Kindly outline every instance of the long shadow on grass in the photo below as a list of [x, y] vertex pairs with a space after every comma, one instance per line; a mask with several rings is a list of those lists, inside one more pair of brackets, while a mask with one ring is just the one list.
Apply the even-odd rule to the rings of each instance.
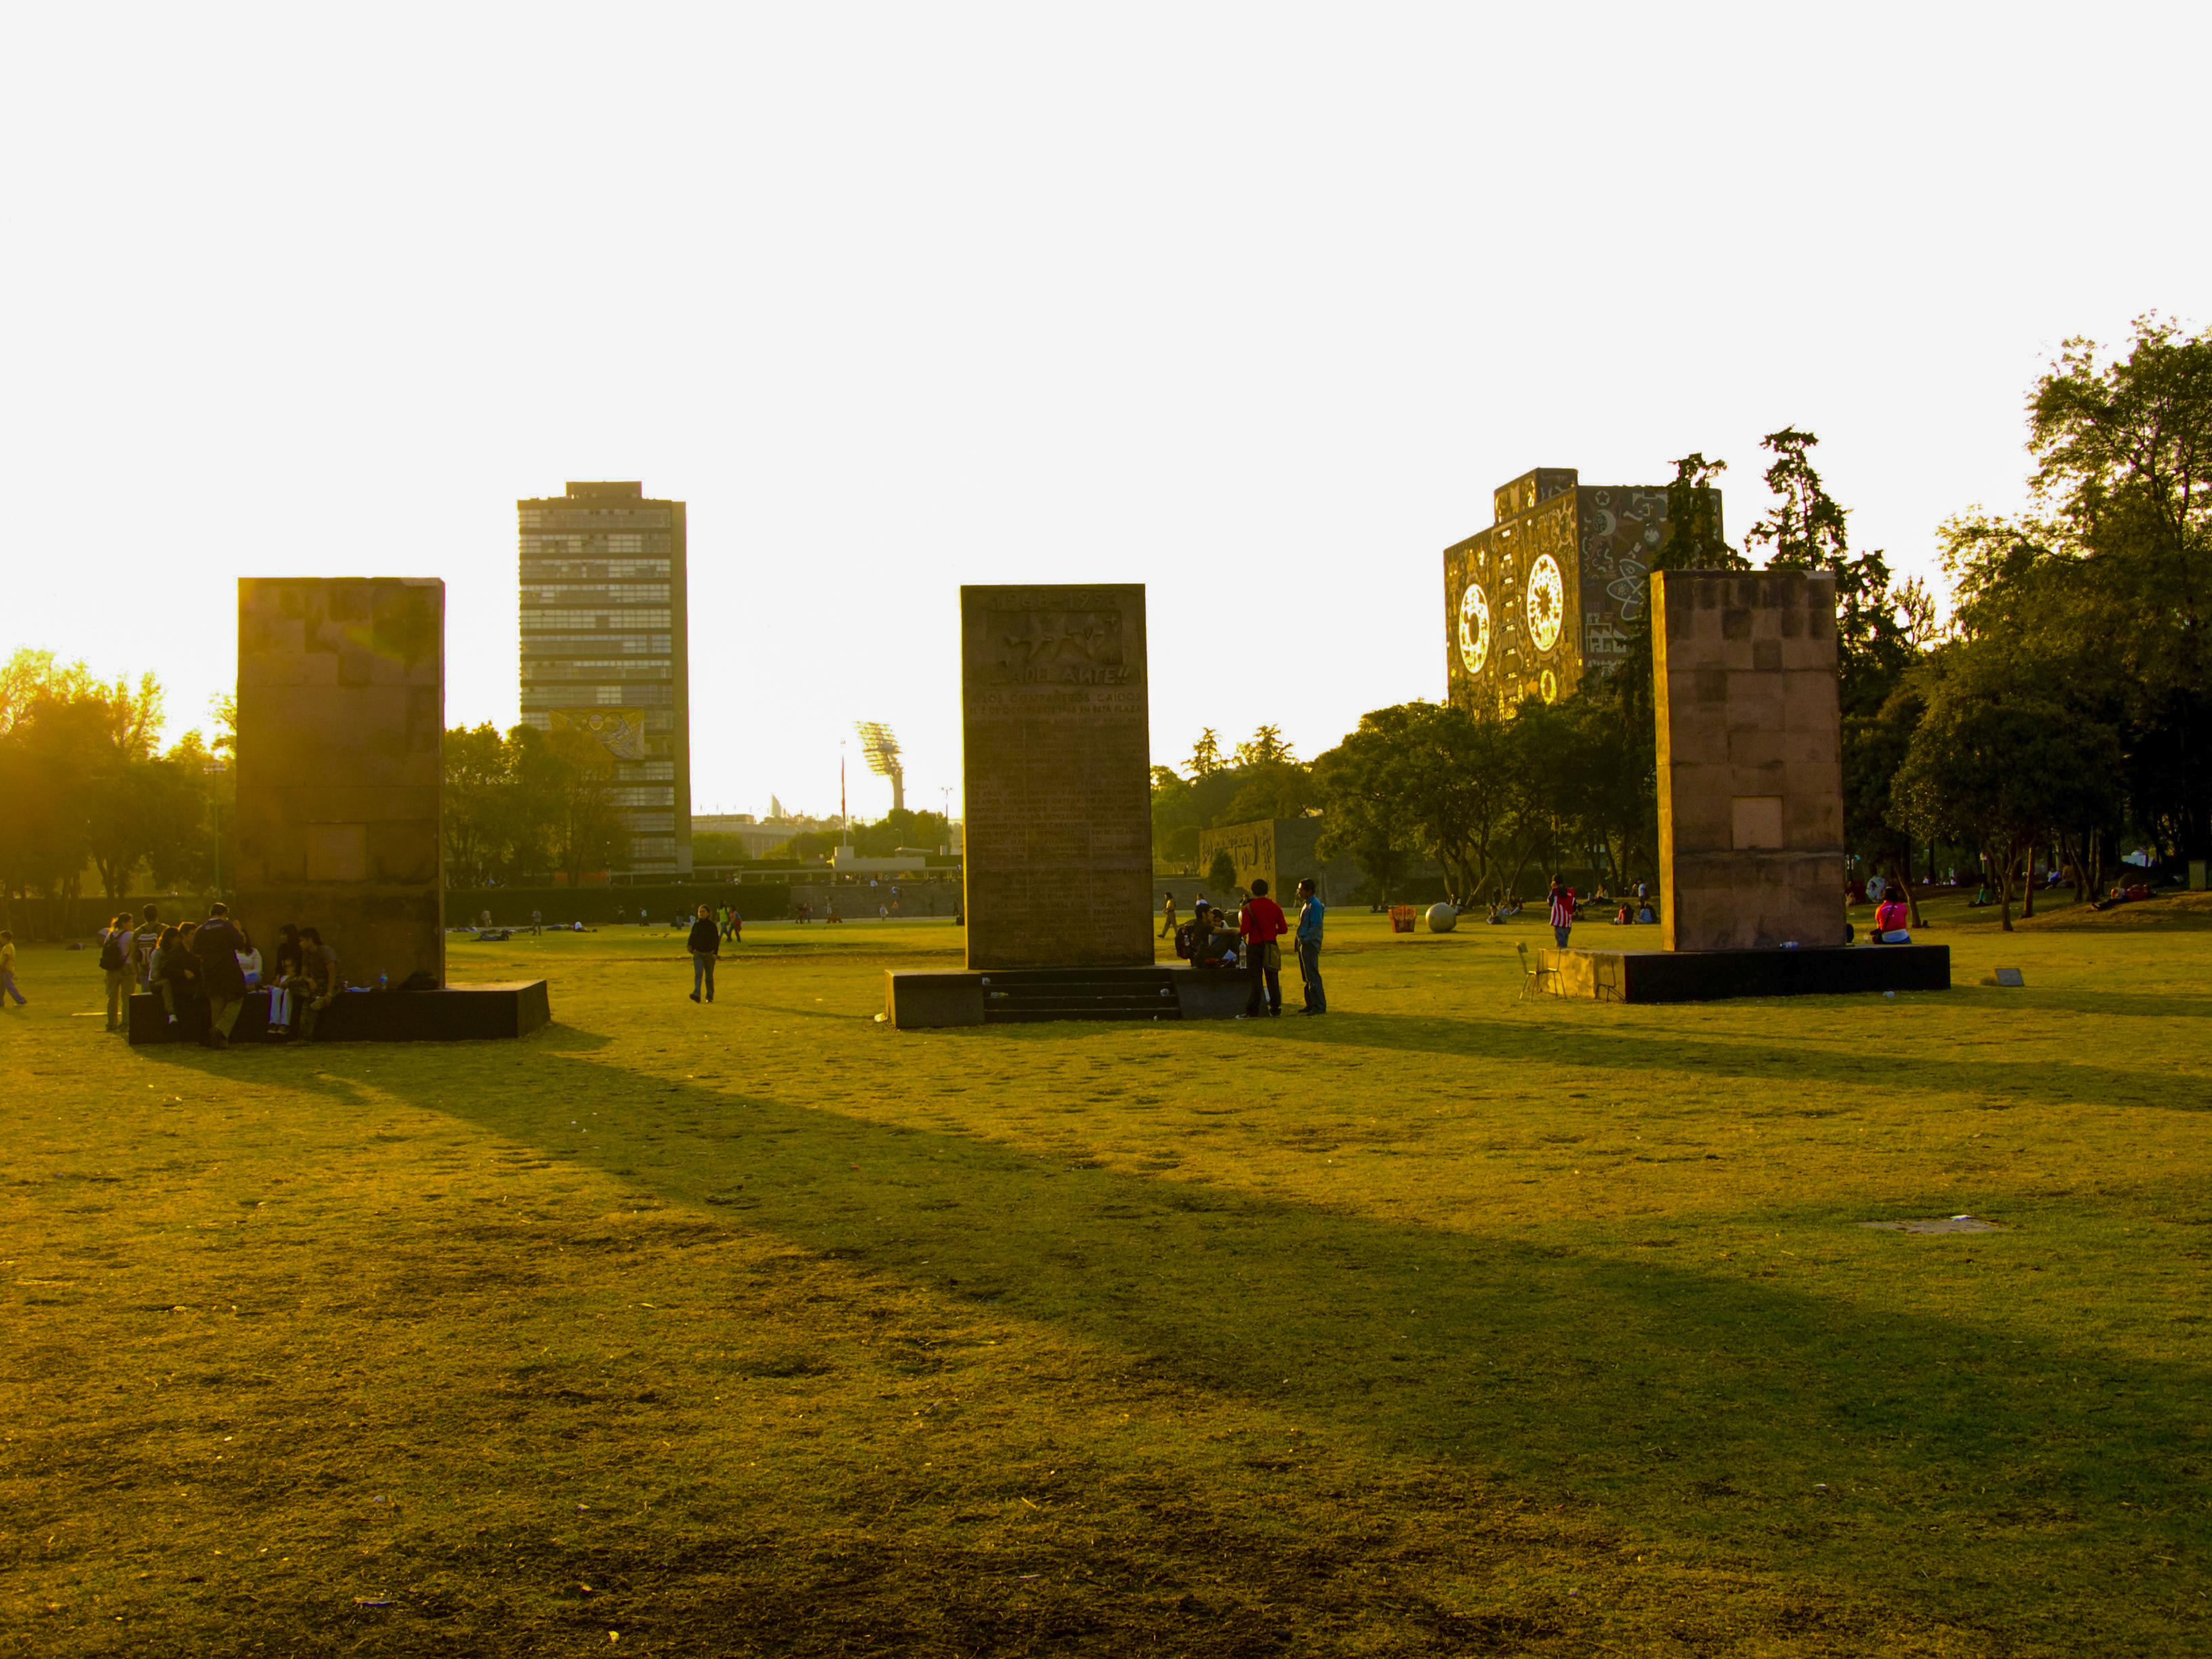
[[[2203, 1524], [2194, 1407], [2201, 1371], [2016, 1339], [1994, 1296], [1979, 1320], [1928, 1318], [1782, 1285], [1726, 1263], [1682, 1265], [1656, 1247], [1647, 1261], [1449, 1233], [1028, 1155], [975, 1136], [872, 1123], [791, 1103], [656, 1082], [648, 1100], [635, 1072], [548, 1054], [532, 1078], [537, 1095], [417, 1103], [657, 1188], [672, 1199], [870, 1270], [908, 1278], [1000, 1315], [1050, 1324], [1153, 1369], [1369, 1435], [1401, 1451], [1459, 1458], [1498, 1473], [1543, 1500], [1594, 1499], [1632, 1531], [1663, 1540], [1692, 1538], [1982, 1620], [2032, 1615], [2103, 1593], [2098, 1576], [2154, 1553], [2186, 1562]], [[575, 1102], [594, 1102], [599, 1127], [586, 1143], [563, 1125]], [[1916, 1241], [1883, 1239], [1904, 1275], [1929, 1270]]]
[[[1803, 1085], [1827, 1084], [1854, 1092], [1868, 1089], [1932, 1088], [1967, 1097], [1984, 1096], [2063, 1103], [2130, 1103], [2192, 1113], [2212, 1111], [2212, 1084], [2200, 1076], [2112, 1068], [2075, 1060], [1998, 1067], [1984, 1058], [1948, 1060], [1909, 1048], [1883, 1053], [1879, 1074], [1870, 1073], [1867, 1055], [1818, 1047], [1769, 1045], [1742, 1040], [1702, 1041], [1640, 1029], [1578, 1029], [1568, 1033], [1549, 1025], [1540, 1029], [1545, 1040], [1559, 1042], [1559, 1063], [1596, 1071], [1683, 1072], [1717, 1077], [1753, 1077], [1790, 1087], [1790, 1094], [1744, 1103], [1750, 1115], [1765, 1109], [1788, 1115], [1803, 1108]], [[1491, 1059], [1505, 1067], [1527, 1062], [1534, 1029], [1526, 1021], [1334, 1012], [1321, 1021], [1277, 1020], [1266, 1024], [1267, 1040]]]

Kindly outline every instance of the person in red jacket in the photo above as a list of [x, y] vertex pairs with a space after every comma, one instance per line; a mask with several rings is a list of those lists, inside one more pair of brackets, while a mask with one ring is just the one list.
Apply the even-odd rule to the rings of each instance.
[[1265, 992], [1264, 1012], [1271, 1017], [1279, 1017], [1281, 1011], [1280, 968], [1281, 957], [1279, 939], [1289, 928], [1281, 907], [1268, 896], [1268, 883], [1263, 878], [1255, 878], [1251, 884], [1252, 897], [1240, 908], [1239, 931], [1245, 942], [1247, 962], [1251, 969], [1253, 988], [1246, 1012], [1248, 1016], [1263, 1012], [1262, 988]]

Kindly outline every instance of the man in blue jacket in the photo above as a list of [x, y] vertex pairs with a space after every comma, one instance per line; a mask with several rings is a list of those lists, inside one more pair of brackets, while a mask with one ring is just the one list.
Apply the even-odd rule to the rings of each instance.
[[1325, 908], [1318, 898], [1315, 881], [1311, 878], [1301, 879], [1297, 889], [1299, 908], [1294, 941], [1304, 991], [1304, 1014], [1316, 1015], [1326, 1012], [1326, 1000], [1318, 960], [1322, 945]]

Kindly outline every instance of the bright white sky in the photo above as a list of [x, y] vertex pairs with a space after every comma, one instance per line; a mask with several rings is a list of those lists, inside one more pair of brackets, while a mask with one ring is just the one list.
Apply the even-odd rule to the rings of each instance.
[[[1924, 574], [1945, 515], [2021, 501], [2024, 394], [2064, 337], [2118, 339], [2142, 310], [2212, 320], [2212, 230], [2197, 199], [2212, 8], [2203, 5], [1217, 5], [40, 6], [10, 15], [0, 167], [0, 638], [166, 681], [176, 732], [232, 679], [239, 574], [435, 574], [448, 582], [448, 722], [517, 718], [515, 498], [559, 493], [567, 478], [632, 478], [690, 504], [695, 809], [835, 811], [839, 744], [859, 718], [892, 722], [908, 751], [909, 804], [935, 805], [959, 775], [956, 587], [965, 580], [1148, 582], [1154, 757], [1178, 761], [1206, 724], [1232, 739], [1273, 721], [1310, 757], [1373, 708], [1443, 690], [1441, 548], [1489, 522], [1492, 487], [1534, 465], [1577, 466], [1588, 483], [1661, 483], [1686, 451], [1723, 458], [1730, 533], [1763, 510], [1761, 434], [1806, 426], [1856, 540]], [[856, 812], [889, 805], [854, 750]]]

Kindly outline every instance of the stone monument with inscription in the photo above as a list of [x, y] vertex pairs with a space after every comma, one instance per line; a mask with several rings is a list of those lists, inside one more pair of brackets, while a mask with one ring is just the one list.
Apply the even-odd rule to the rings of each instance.
[[901, 1029], [1070, 1019], [1149, 1020], [1232, 1018], [1244, 1009], [1252, 987], [1244, 973], [1158, 962], [1152, 907], [1152, 841], [1145, 589], [1138, 584], [963, 586], [961, 659], [964, 747], [966, 969], [886, 972], [884, 1022]]
[[1141, 585], [967, 586], [961, 588], [967, 958], [970, 969], [1133, 967], [1152, 964], [1150, 775], [1145, 591]]

